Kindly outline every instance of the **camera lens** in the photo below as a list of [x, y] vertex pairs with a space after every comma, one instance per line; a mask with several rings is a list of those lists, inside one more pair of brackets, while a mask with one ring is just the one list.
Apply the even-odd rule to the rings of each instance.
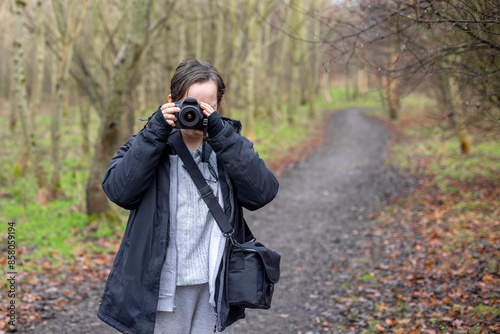
[[200, 116], [196, 109], [195, 109], [191, 107], [186, 107], [181, 111], [180, 116], [182, 125], [189, 128], [195, 126], [200, 120], [201, 114]]
[[192, 122], [195, 117], [195, 114], [191, 111], [189, 111], [184, 114], [184, 120], [187, 122]]

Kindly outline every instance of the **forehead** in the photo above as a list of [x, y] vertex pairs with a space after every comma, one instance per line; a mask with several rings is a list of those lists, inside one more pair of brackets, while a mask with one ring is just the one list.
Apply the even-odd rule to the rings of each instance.
[[196, 98], [199, 102], [203, 102], [207, 103], [211, 105], [217, 104], [217, 84], [213, 81], [207, 81], [200, 83], [195, 83], [190, 86], [184, 98], [189, 97]]

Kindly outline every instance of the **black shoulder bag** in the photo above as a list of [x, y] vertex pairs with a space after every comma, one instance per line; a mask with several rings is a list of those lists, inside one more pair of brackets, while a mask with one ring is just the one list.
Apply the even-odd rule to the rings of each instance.
[[[225, 237], [229, 238], [231, 244], [227, 283], [229, 305], [257, 309], [269, 309], [274, 291], [274, 285], [278, 282], [280, 274], [279, 266], [281, 255], [265, 247], [262, 243], [254, 241], [245, 242], [241, 244], [237, 242], [233, 236], [234, 230], [219, 203], [188, 150], [180, 135], [174, 135], [172, 139], [177, 154], [183, 162], [198, 190], [200, 195], [207, 205]], [[201, 161], [205, 161], [204, 156]]]

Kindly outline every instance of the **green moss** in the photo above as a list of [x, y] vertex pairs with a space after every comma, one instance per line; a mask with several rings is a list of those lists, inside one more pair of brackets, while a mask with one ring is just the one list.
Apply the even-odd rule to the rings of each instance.
[[371, 281], [375, 280], [375, 277], [370, 273], [356, 277], [360, 280], [366, 280]]
[[476, 315], [480, 315], [489, 317], [493, 317], [500, 316], [500, 308], [483, 304], [481, 304], [473, 308], [472, 313]]

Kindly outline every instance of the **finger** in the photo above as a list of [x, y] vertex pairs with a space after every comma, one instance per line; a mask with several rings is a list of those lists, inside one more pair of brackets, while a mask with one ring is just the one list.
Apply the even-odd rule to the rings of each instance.
[[178, 113], [180, 110], [180, 108], [176, 107], [170, 107], [162, 109], [162, 112], [164, 115]]
[[176, 121], [177, 119], [175, 115], [171, 113], [163, 112], [163, 114], [164, 118], [168, 121], [169, 120]]
[[162, 110], [170, 108], [176, 108], [176, 107], [175, 103], [165, 103], [167, 104], [163, 104], [161, 107]]
[[210, 104], [203, 102], [201, 102], [200, 105], [202, 108], [212, 112], [214, 111], [214, 109]]
[[176, 117], [173, 113], [169, 113], [168, 110], [166, 110], [162, 112], [163, 116], [166, 119], [164, 120], [170, 121], [174, 121], [174, 123], [177, 119]]
[[177, 119], [174, 117], [169, 117], [172, 115], [168, 114], [170, 115], [165, 116], [165, 119], [170, 126], [175, 127], [175, 123]]
[[208, 116], [214, 112], [215, 111], [209, 104], [202, 102], [200, 104], [201, 109], [202, 108], [205, 115]]
[[178, 111], [179, 108], [175, 107], [173, 108], [166, 108], [162, 110], [161, 111], [164, 118], [171, 127], [175, 127], [175, 121], [177, 121], [177, 119], [174, 114], [174, 113]]

